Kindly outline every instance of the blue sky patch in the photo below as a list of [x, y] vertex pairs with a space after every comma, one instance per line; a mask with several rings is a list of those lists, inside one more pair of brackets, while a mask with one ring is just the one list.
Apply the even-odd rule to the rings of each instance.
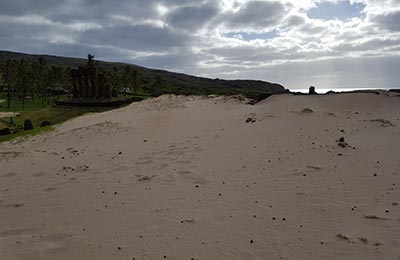
[[317, 19], [331, 20], [335, 19], [344, 20], [354, 17], [362, 17], [362, 12], [366, 5], [360, 3], [356, 3], [352, 4], [348, 1], [341, 1], [337, 3], [328, 2], [324, 2], [318, 3], [316, 7], [309, 10], [307, 14], [310, 18]]

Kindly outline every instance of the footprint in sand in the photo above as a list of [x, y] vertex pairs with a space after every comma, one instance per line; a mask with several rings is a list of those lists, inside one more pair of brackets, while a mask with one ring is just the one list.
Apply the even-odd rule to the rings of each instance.
[[4, 209], [15, 208], [19, 208], [25, 205], [23, 204], [25, 203], [12, 203], [10, 204], [6, 204], [2, 206]]
[[188, 181], [195, 184], [207, 184], [211, 182], [204, 177], [198, 176], [196, 172], [192, 172], [184, 170], [180, 171], [178, 171], [178, 174], [180, 178], [186, 181]]
[[25, 235], [27, 236], [31, 236], [31, 234], [35, 232], [35, 230], [31, 228], [23, 228], [21, 229], [12, 229], [6, 230], [0, 233], [0, 238], [5, 238], [15, 236], [21, 236]]
[[8, 173], [3, 176], [3, 177], [8, 178], [10, 178], [18, 175], [18, 173], [14, 172], [10, 172], [12, 173]]
[[51, 187], [44, 189], [45, 192], [49, 192], [59, 189], [56, 187]]
[[152, 176], [141, 176], [136, 180], [140, 182], [150, 181], [158, 175], [154, 175]]

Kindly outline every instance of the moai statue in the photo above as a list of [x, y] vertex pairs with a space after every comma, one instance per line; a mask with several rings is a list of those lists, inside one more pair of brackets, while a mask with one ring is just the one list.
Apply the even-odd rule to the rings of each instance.
[[89, 95], [90, 88], [89, 77], [88, 69], [86, 68], [85, 68], [83, 70], [83, 81], [84, 85], [83, 88], [84, 90], [83, 97], [87, 98], [91, 95]]
[[73, 98], [75, 98], [79, 97], [78, 87], [79, 85], [79, 70], [75, 69], [73, 69], [71, 70], [71, 74], [73, 89]]
[[97, 94], [96, 77], [97, 76], [96, 72], [96, 68], [92, 67], [89, 67], [88, 70], [90, 85], [90, 92], [89, 96], [92, 98], [96, 98]]
[[82, 97], [84, 96], [83, 75], [82, 69], [83, 68], [79, 67], [78, 72], [78, 97]]
[[118, 90], [115, 88], [113, 88], [111, 92], [111, 96], [116, 98], [118, 95]]
[[110, 79], [110, 74], [111, 73], [107, 72], [106, 73], [104, 76], [104, 80], [105, 82], [103, 86], [103, 97], [108, 99], [109, 98], [111, 97], [110, 82], [109, 77]]
[[97, 97], [101, 98], [104, 97], [104, 89], [105, 81], [105, 77], [103, 73], [102, 73], [98, 75], [97, 82]]
[[117, 91], [111, 90], [111, 87], [107, 81], [107, 73], [102, 70], [95, 67], [93, 60], [94, 56], [89, 54], [88, 57], [88, 64], [84, 66], [79, 66], [78, 69], [71, 69], [71, 76], [73, 88], [73, 92], [74, 98], [89, 98], [93, 99], [100, 98], [110, 98], [118, 95]]
[[312, 95], [316, 95], [317, 94], [315, 90], [315, 87], [314, 86], [310, 86], [309, 91], [309, 93], [307, 94]]

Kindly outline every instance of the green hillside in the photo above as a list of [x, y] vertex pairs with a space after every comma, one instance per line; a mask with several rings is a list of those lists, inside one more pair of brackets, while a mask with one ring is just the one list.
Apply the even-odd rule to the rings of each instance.
[[[125, 63], [118, 63], [102, 61], [96, 61], [96, 65], [106, 70], [111, 70], [116, 67], [123, 67], [130, 66], [136, 69], [140, 78], [141, 84], [150, 84], [155, 81], [158, 77], [162, 79], [163, 88], [162, 93], [187, 94], [203, 95], [214, 94], [221, 94], [225, 95], [238, 94], [242, 94], [252, 98], [261, 99], [269, 94], [282, 93], [286, 92], [283, 86], [279, 84], [253, 80], [231, 80], [211, 79], [170, 72], [161, 70], [156, 70]], [[7, 60], [19, 60], [23, 59], [27, 62], [37, 62], [40, 57], [44, 58], [49, 65], [68, 67], [77, 67], [87, 63], [87, 59], [63, 57], [47, 55], [36, 55], [4, 51], [0, 51], [0, 62]]]

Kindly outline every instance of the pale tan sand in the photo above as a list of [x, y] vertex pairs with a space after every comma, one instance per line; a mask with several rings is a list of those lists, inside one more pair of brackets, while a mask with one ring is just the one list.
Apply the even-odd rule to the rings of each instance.
[[[346, 94], [322, 96], [298, 96], [286, 95], [274, 96], [254, 106], [248, 105], [236, 99], [165, 96], [106, 113], [85, 116], [69, 121], [48, 134], [0, 145], [0, 259], [180, 259], [374, 259], [399, 259], [400, 251], [400, 97], [383, 94]], [[344, 136], [343, 148], [335, 141]]]

